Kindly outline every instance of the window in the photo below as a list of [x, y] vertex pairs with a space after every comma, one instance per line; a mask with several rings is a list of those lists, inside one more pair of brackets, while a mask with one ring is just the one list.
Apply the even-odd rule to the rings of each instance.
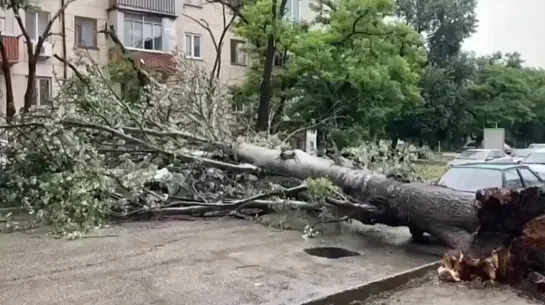
[[88, 18], [79, 17], [75, 17], [75, 31], [74, 29], [75, 37], [75, 43], [77, 47], [84, 47], [82, 48], [91, 47], [97, 47], [97, 24], [96, 20]]
[[545, 152], [531, 152], [522, 162], [524, 163], [537, 164], [545, 164]]
[[496, 150], [492, 151], [490, 151], [486, 159], [487, 160], [492, 160], [504, 157], [506, 155], [503, 152]]
[[511, 188], [515, 189], [519, 188], [523, 188], [522, 180], [521, 179], [516, 169], [513, 169], [505, 171], [505, 187], [507, 188]]
[[272, 64], [276, 67], [285, 67], [287, 63], [287, 56], [283, 56], [285, 55], [279, 52], [277, 50], [274, 59], [274, 63]]
[[231, 39], [231, 63], [237, 65], [246, 65], [246, 52], [245, 48], [246, 44], [244, 41], [239, 40]]
[[155, 50], [159, 51], [163, 50], [163, 46], [162, 21], [161, 17], [148, 15], [125, 13], [124, 16], [124, 42], [126, 47], [131, 48], [150, 50]]
[[202, 7], [203, 3], [203, 0], [184, 0], [184, 5], [194, 6], [201, 7]]
[[287, 0], [286, 5], [286, 11], [285, 16], [290, 20], [294, 21], [298, 21], [301, 19], [300, 10], [300, 0]]
[[[42, 35], [46, 28], [49, 21], [49, 13], [41, 11], [39, 12], [35, 12], [25, 11], [25, 27], [31, 39], [36, 41]], [[49, 41], [50, 37], [46, 37], [46, 41]]]
[[467, 150], [463, 152], [455, 159], [460, 159], [479, 160], [485, 160], [488, 154], [487, 151], [481, 150]]
[[502, 187], [502, 173], [498, 170], [473, 168], [451, 168], [438, 180], [438, 185], [444, 186], [455, 190], [469, 192], [475, 192], [480, 189], [495, 187]]
[[538, 177], [532, 172], [529, 169], [525, 168], [519, 168], [519, 172], [523, 180], [524, 184], [525, 187], [529, 187], [534, 186], [541, 185], [542, 183]]
[[51, 91], [51, 85], [52, 81], [51, 78], [40, 77], [36, 77], [35, 82], [35, 86], [33, 106], [43, 107], [44, 106], [52, 106]]
[[197, 34], [194, 34], [186, 33], [185, 38], [185, 53], [186, 57], [191, 58], [195, 58], [199, 59], [202, 58], [201, 45], [201, 36]]

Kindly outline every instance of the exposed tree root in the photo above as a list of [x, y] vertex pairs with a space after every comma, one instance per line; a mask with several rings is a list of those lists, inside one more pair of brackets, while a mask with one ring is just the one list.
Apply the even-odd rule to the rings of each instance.
[[469, 243], [461, 248], [451, 251], [445, 255], [442, 266], [438, 269], [440, 278], [447, 281], [472, 281], [477, 279], [490, 282], [496, 281], [516, 286], [526, 281], [534, 283], [541, 292], [545, 291], [545, 194], [541, 188], [534, 187], [521, 190], [514, 190], [493, 188], [479, 191], [476, 196], [475, 205], [480, 226]]

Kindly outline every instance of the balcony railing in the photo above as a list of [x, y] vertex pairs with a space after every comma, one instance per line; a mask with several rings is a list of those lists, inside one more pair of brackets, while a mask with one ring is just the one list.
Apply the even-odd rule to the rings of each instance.
[[[6, 50], [8, 60], [11, 62], [18, 62], [19, 60], [19, 41], [18, 37], [2, 35], [3, 43]], [[1, 59], [1, 55], [0, 53], [0, 57]]]
[[110, 0], [110, 6], [119, 8], [132, 9], [138, 11], [154, 13], [176, 17], [176, 0]]
[[[176, 65], [176, 61], [172, 53], [148, 52], [145, 50], [132, 50], [128, 50], [130, 55], [134, 60], [137, 65], [142, 68], [149, 71], [155, 71], [164, 73], [168, 74], [172, 74], [175, 70]], [[120, 48], [114, 47], [109, 50], [109, 57], [111, 61], [115, 61], [123, 58]]]

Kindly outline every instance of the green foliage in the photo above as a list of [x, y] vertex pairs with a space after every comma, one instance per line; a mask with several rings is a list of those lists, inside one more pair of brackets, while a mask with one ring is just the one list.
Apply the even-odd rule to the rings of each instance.
[[426, 58], [422, 37], [405, 23], [386, 19], [394, 16], [395, 9], [394, 2], [387, 0], [348, 0], [337, 3], [327, 16], [314, 23], [312, 28], [277, 17], [273, 18], [271, 11], [272, 0], [261, 0], [245, 6], [244, 15], [248, 23], [240, 22], [234, 31], [252, 42], [257, 42], [258, 47], [250, 50], [255, 60], [248, 74], [248, 81], [238, 90], [248, 103], [256, 102], [259, 89], [265, 39], [270, 34], [274, 35], [278, 52], [289, 54], [287, 68], [275, 71], [273, 79], [273, 105], [278, 105], [282, 118], [307, 124], [329, 117], [335, 117], [325, 129], [354, 134], [342, 140], [352, 145], [362, 140], [383, 136], [386, 132], [385, 125], [392, 116], [406, 107], [413, 107], [421, 102], [418, 83]]
[[[181, 129], [195, 136], [210, 139], [228, 139], [229, 130], [222, 127], [230, 122], [223, 113], [226, 107], [218, 102], [225, 100], [222, 91], [210, 90], [208, 74], [205, 70], [185, 62], [183, 57], [175, 56], [180, 61], [179, 72], [171, 77], [180, 81], [181, 86], [171, 87], [151, 81], [149, 95], [142, 94], [136, 98], [121, 96], [112, 88], [113, 82], [101, 68], [89, 62], [89, 57], [80, 58], [77, 65], [85, 79], [73, 79], [63, 87], [54, 102], [61, 111], [29, 113], [17, 116], [12, 123], [9, 145], [7, 149], [7, 164], [0, 173], [0, 193], [4, 199], [2, 207], [23, 207], [32, 217], [32, 223], [49, 224], [54, 234], [60, 236], [77, 237], [105, 224], [111, 216], [125, 217], [133, 213], [139, 214], [165, 204], [145, 187], [145, 183], [152, 181], [159, 166], [163, 167], [178, 160], [177, 154], [183, 154], [194, 145], [172, 137], [152, 137], [143, 129], [161, 126], [162, 130]], [[195, 188], [214, 195], [209, 199], [218, 201], [222, 194], [234, 195], [241, 194], [240, 185], [228, 185], [224, 189], [220, 182], [227, 179], [212, 170], [203, 172], [198, 164], [191, 164], [196, 168], [181, 168], [181, 174], [173, 174], [176, 178], [171, 186], [183, 194], [187, 190], [199, 198], [204, 196], [195, 193]], [[197, 120], [190, 120], [197, 115], [207, 115]], [[208, 109], [214, 109], [214, 115], [207, 114]], [[149, 98], [150, 104], [144, 103]]]
[[320, 177], [322, 178], [310, 179], [307, 180], [308, 191], [311, 196], [316, 199], [323, 199], [327, 197], [332, 196], [337, 190], [338, 192], [338, 187], [330, 180], [326, 178]]
[[463, 41], [476, 31], [477, 25], [477, 20], [475, 10], [477, 4], [477, 0], [396, 0], [397, 4], [396, 9], [397, 15], [401, 17], [419, 33], [427, 33], [430, 59], [432, 63], [437, 63], [446, 64], [448, 59], [459, 54]]
[[8, 206], [22, 206], [40, 222], [44, 221], [52, 226], [53, 232], [60, 235], [84, 233], [98, 226], [102, 226], [113, 203], [106, 198], [101, 198], [102, 190], [107, 189], [111, 182], [106, 178], [102, 164], [103, 160], [94, 148], [85, 144], [84, 135], [74, 133], [54, 124], [48, 124], [43, 128], [34, 130], [26, 129], [10, 148], [7, 155], [8, 164], [2, 171], [0, 178], [0, 192], [4, 198], [3, 205]]
[[425, 147], [418, 147], [412, 144], [403, 142], [399, 142], [393, 150], [391, 140], [381, 140], [377, 142], [367, 142], [355, 147], [348, 147], [343, 150], [343, 154], [349, 155], [352, 160], [376, 172], [388, 175], [396, 176], [400, 176], [404, 179], [415, 181], [423, 182], [428, 180], [421, 168], [414, 167], [414, 162], [421, 157], [428, 159], [432, 159], [432, 153]]
[[122, 97], [127, 101], [129, 105], [138, 106], [138, 103], [141, 102], [140, 96], [141, 96], [143, 92], [143, 88], [139, 85], [138, 79], [135, 73], [134, 69], [129, 61], [125, 59], [121, 59], [110, 62], [108, 65], [107, 69], [110, 79], [114, 82], [120, 85]]

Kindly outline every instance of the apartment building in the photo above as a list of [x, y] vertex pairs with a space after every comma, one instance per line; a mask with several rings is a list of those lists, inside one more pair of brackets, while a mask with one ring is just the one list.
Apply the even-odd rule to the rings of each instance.
[[[107, 25], [113, 25], [119, 38], [137, 61], [143, 60], [146, 66], [152, 68], [162, 68], [173, 64], [171, 52], [177, 47], [181, 47], [189, 59], [197, 61], [211, 68], [216, 57], [214, 41], [218, 41], [223, 29], [223, 11], [220, 5], [207, 3], [203, 0], [75, 0], [65, 11], [64, 30], [60, 19], [54, 22], [51, 31], [53, 35], [48, 38], [41, 51], [37, 65], [36, 80], [36, 106], [45, 106], [51, 104], [51, 97], [55, 95], [59, 77], [64, 78], [63, 64], [53, 57], [57, 55], [62, 56], [65, 48], [67, 58], [73, 58], [75, 49], [85, 49], [98, 64], [105, 65], [118, 55], [114, 44], [102, 34], [97, 33]], [[0, 11], [0, 28], [10, 63], [16, 109], [22, 107], [27, 82], [28, 58], [24, 38], [12, 11]], [[231, 32], [227, 32], [222, 50], [220, 81], [224, 83], [238, 82], [243, 80], [248, 59], [243, 49], [244, 42], [236, 37]], [[36, 0], [35, 4], [41, 7], [42, 12], [20, 12], [27, 31], [33, 41], [37, 40], [50, 20], [66, 0]], [[288, 17], [296, 20], [309, 18], [308, 0], [288, 0]], [[4, 77], [0, 75], [0, 112], [5, 113], [5, 84]], [[194, 21], [205, 23], [207, 28]], [[65, 33], [65, 43], [62, 38], [61, 33]], [[66, 77], [72, 77], [69, 69]]]

